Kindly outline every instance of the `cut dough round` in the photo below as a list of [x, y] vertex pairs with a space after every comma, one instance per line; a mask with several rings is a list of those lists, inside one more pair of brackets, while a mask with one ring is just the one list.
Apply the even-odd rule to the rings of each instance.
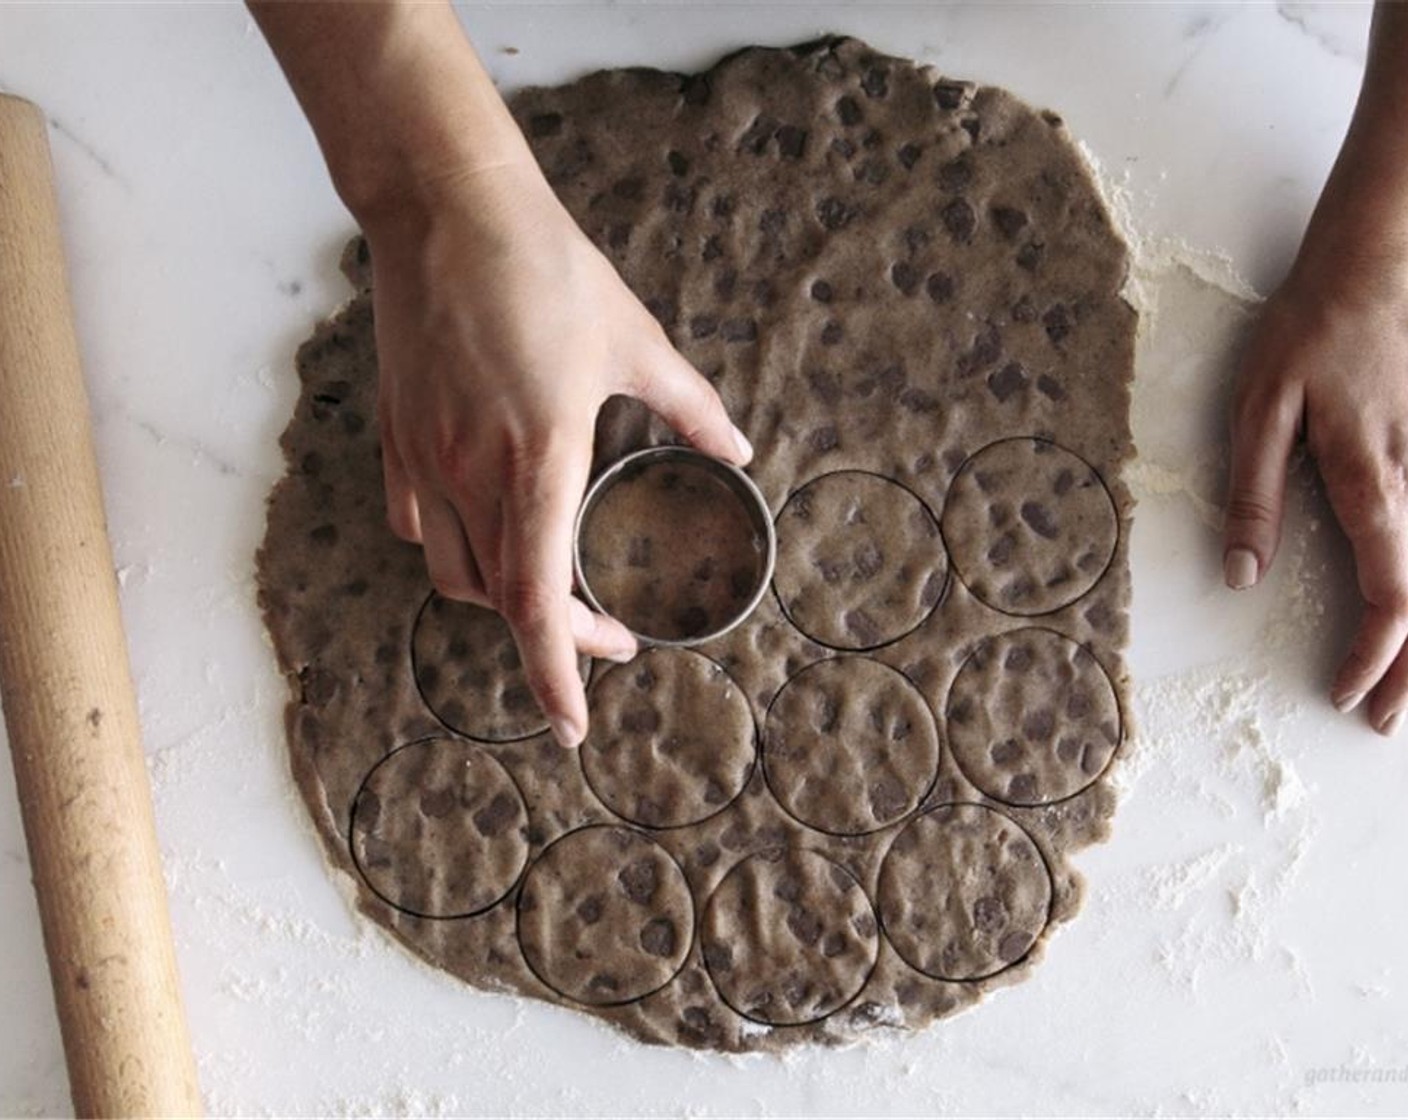
[[[548, 727], [529, 686], [512, 633], [500, 615], [488, 609], [431, 594], [417, 618], [412, 640], [412, 657], [416, 683], [427, 706], [450, 729], [469, 738], [490, 742], [507, 742], [543, 733]], [[590, 672], [590, 658], [579, 658], [579, 669], [585, 682]]]
[[947, 709], [947, 735], [955, 758], [969, 780], [991, 798], [1023, 807], [1066, 799], [1095, 782], [1108, 765], [1122, 738], [1122, 721], [1115, 689], [1100, 663], [1080, 645], [1047, 629], [1027, 628], [996, 636], [983, 642], [965, 662], [951, 687]]
[[702, 655], [683, 649], [653, 649], [607, 672], [592, 689], [590, 732], [580, 751], [581, 764], [591, 788], [608, 808], [629, 821], [654, 829], [696, 824], [720, 811], [740, 793], [751, 774], [756, 756], [754, 722], [746, 697], [723, 669]]
[[939, 526], [928, 507], [914, 493], [894, 481], [867, 472], [847, 470], [816, 478], [793, 494], [777, 518], [778, 556], [774, 584], [781, 605], [792, 623], [816, 641], [841, 650], [867, 650], [892, 642], [914, 629], [930, 614], [942, 595], [947, 568]]
[[585, 1004], [612, 1005], [634, 1001], [664, 986], [679, 971], [691, 947], [694, 912], [692, 896], [682, 870], [666, 850], [641, 832], [617, 826], [591, 826], [566, 834], [549, 846], [528, 871], [518, 902], [517, 935], [525, 959], [538, 978], [563, 997]]
[[370, 888], [388, 904], [414, 915], [436, 918], [468, 917], [488, 909], [508, 895], [527, 861], [527, 810], [516, 783], [502, 765], [480, 748], [460, 740], [437, 738], [411, 743], [392, 752], [369, 773], [353, 802], [349, 845], [355, 864]]
[[772, 1025], [796, 1025], [821, 1019], [845, 1005], [862, 989], [875, 963], [878, 950], [877, 924], [870, 900], [848, 870], [819, 854], [805, 849], [780, 849], [749, 856], [730, 870], [708, 902], [701, 933], [705, 965], [723, 1000], [745, 1017]]
[[998, 811], [974, 804], [952, 804], [939, 807], [914, 820], [899, 833], [886, 856], [880, 877], [879, 906], [886, 937], [909, 966], [938, 980], [976, 981], [1011, 966], [1029, 951], [1047, 923], [1052, 893], [1049, 871], [1035, 843], [1014, 821]]
[[1026, 616], [1048, 613], [1070, 604], [1088, 592], [1106, 571], [1114, 554], [1119, 530], [1115, 506], [1099, 474], [1080, 457], [1050, 441], [1030, 437], [998, 441], [980, 450], [962, 466], [950, 489], [943, 515], [943, 536], [957, 573], [974, 596], [997, 611]]
[[825, 832], [853, 835], [868, 833], [894, 823], [917, 807], [934, 782], [939, 756], [939, 739], [933, 717], [918, 690], [897, 670], [865, 657], [840, 657], [818, 662], [802, 670], [784, 686], [769, 710], [765, 728], [764, 765], [769, 786], [783, 807], [800, 821]]

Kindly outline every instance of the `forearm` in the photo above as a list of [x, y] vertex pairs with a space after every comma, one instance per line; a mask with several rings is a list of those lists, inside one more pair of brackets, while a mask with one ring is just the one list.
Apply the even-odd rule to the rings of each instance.
[[1298, 268], [1318, 268], [1360, 263], [1367, 265], [1408, 262], [1408, 130], [1403, 123], [1408, 120], [1408, 4], [1381, 0], [1375, 7], [1364, 79], [1348, 133], [1309, 226]]
[[280, 64], [315, 133], [340, 196], [360, 221], [398, 208], [445, 183], [508, 164], [532, 165], [531, 153], [447, 2], [404, 2], [351, 3], [274, 0], [249, 0], [249, 7]]

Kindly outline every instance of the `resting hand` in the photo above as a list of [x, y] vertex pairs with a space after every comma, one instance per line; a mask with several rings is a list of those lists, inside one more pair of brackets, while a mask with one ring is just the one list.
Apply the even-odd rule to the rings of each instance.
[[1333, 510], [1352, 545], [1364, 611], [1356, 636], [1332, 686], [1331, 699], [1341, 711], [1353, 711], [1367, 696], [1369, 722], [1385, 735], [1396, 731], [1408, 706], [1408, 364], [1408, 136], [1401, 126], [1408, 102], [1408, 5], [1379, 3], [1374, 12], [1366, 71], [1351, 126], [1307, 231], [1291, 275], [1266, 306], [1244, 362], [1233, 422], [1232, 469], [1224, 552], [1226, 582], [1236, 588], [1252, 586], [1271, 565], [1280, 535], [1288, 459], [1298, 435], [1304, 438], [1320, 469]]
[[1366, 254], [1356, 259], [1341, 246], [1332, 271], [1321, 272], [1300, 266], [1266, 305], [1244, 362], [1233, 422], [1232, 469], [1225, 535], [1225, 576], [1232, 587], [1250, 587], [1269, 568], [1277, 548], [1285, 499], [1287, 463], [1298, 437], [1303, 437], [1321, 472], [1331, 506], [1353, 549], [1364, 612], [1353, 644], [1334, 681], [1330, 698], [1341, 711], [1353, 710], [1368, 695], [1368, 718], [1376, 729], [1391, 735], [1408, 703], [1408, 428], [1408, 264]]

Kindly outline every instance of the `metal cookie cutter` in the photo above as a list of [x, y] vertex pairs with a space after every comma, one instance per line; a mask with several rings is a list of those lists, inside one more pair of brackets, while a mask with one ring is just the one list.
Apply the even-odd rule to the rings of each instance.
[[764, 596], [772, 580], [776, 561], [776, 535], [772, 517], [765, 498], [750, 478], [735, 466], [688, 447], [662, 445], [633, 452], [616, 461], [600, 474], [587, 490], [575, 521], [573, 535], [573, 569], [578, 588], [590, 607], [601, 613], [608, 613], [594, 593], [586, 577], [582, 546], [583, 528], [595, 506], [614, 485], [637, 477], [651, 468], [670, 463], [685, 463], [705, 471], [721, 482], [738, 501], [754, 531], [764, 543], [764, 556], [756, 585], [740, 610], [709, 632], [682, 639], [671, 639], [631, 631], [643, 645], [678, 647], [700, 645], [728, 633], [749, 617]]

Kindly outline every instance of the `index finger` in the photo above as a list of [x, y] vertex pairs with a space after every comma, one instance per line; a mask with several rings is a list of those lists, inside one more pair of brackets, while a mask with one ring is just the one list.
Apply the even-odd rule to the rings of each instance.
[[587, 703], [579, 671], [570, 610], [572, 579], [571, 552], [575, 510], [584, 490], [589, 465], [561, 454], [515, 471], [504, 499], [498, 608], [512, 630], [531, 687], [559, 742], [566, 747], [577, 747], [586, 735]]

